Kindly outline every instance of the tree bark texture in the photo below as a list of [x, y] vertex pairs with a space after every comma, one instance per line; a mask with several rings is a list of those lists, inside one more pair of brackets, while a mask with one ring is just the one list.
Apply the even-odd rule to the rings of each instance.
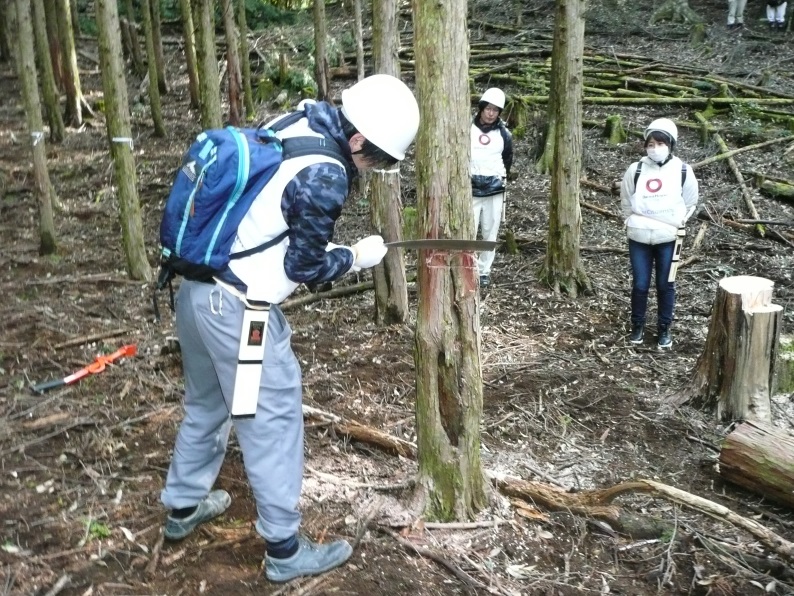
[[362, 5], [361, 0], [353, 0], [354, 18], [354, 30], [356, 49], [357, 78], [360, 82], [365, 76], [365, 67], [363, 37], [362, 14]]
[[[482, 386], [477, 271], [473, 252], [449, 253], [422, 250], [418, 256], [419, 297], [415, 341], [415, 363], [417, 374], [417, 425], [420, 497], [424, 497], [425, 513], [428, 519], [469, 519], [487, 503], [487, 497], [480, 455], [480, 423], [482, 412]], [[421, 234], [427, 238], [473, 238], [474, 231], [469, 174], [470, 149], [469, 134], [468, 44], [465, 0], [457, 0], [441, 3], [430, 0], [413, 0], [417, 93], [422, 121], [416, 143], [417, 201]]]
[[8, 14], [10, 9], [9, 7], [10, 3], [2, 3], [0, 6], [0, 61], [6, 62], [12, 57], [11, 50], [11, 38]]
[[46, 147], [34, 55], [34, 36], [31, 18], [31, 6], [29, 0], [16, 0], [15, 4], [17, 17], [18, 55], [17, 65], [22, 86], [26, 117], [33, 156], [34, 193], [39, 207], [39, 228], [40, 236], [39, 253], [44, 255], [53, 253], [57, 250], [52, 205], [52, 189], [47, 166], [45, 146]]
[[183, 26], [184, 49], [189, 82], [190, 106], [196, 109], [200, 107], [200, 98], [199, 83], [196, 50], [196, 42], [194, 34], [194, 25], [193, 16], [191, 8], [191, 0], [179, 0], [181, 14]]
[[115, 181], [118, 187], [119, 215], [123, 246], [128, 273], [132, 279], [150, 281], [152, 277], [152, 272], [146, 256], [142, 221], [136, 183], [136, 176], [126, 82], [123, 67], [117, 6], [115, 0], [96, 0], [95, 6], [98, 34], [99, 54], [104, 96], [108, 140], [113, 161]]
[[564, 292], [574, 297], [578, 296], [580, 290], [590, 290], [590, 284], [580, 259], [581, 211], [579, 203], [582, 144], [581, 131], [582, 109], [582, 85], [584, 38], [584, 0], [558, 0], [555, 31], [552, 54], [552, 69], [555, 89], [554, 159], [552, 163], [551, 194], [549, 204], [549, 219], [548, 248], [540, 276], [556, 292]]
[[239, 53], [241, 60], [241, 68], [243, 91], [243, 99], [245, 110], [245, 116], [246, 120], [251, 121], [255, 119], [255, 111], [251, 80], [251, 71], [248, 38], [248, 29], [246, 17], [245, 0], [236, 0], [237, 14], [237, 24], [239, 31]]
[[150, 107], [152, 117], [155, 136], [162, 138], [166, 136], [166, 132], [162, 114], [160, 94], [160, 89], [158, 83], [158, 70], [155, 55], [156, 52], [153, 28], [151, 2], [157, 2], [160, 0], [141, 0], [141, 10], [143, 18], [143, 24], [146, 46], [147, 65], [149, 78], [149, 82], [148, 86]]
[[58, 32], [62, 55], [62, 60], [64, 72], [64, 87], [66, 98], [65, 123], [71, 126], [78, 127], [82, 125], [82, 95], [71, 19], [70, 0], [56, 0], [56, 7], [58, 11]]
[[232, 0], [221, 0], [221, 8], [223, 15], [223, 20], [226, 39], [227, 78], [228, 82], [229, 116], [228, 121], [234, 126], [240, 126], [243, 120], [242, 87], [241, 73], [239, 55], [239, 41], [235, 21]]
[[314, 0], [314, 15], [315, 61], [315, 78], [317, 86], [317, 99], [321, 101], [330, 101], [330, 74], [327, 53], [327, 33], [325, 13], [325, 0]]
[[[58, 25], [57, 8], [55, 0], [44, 0], [47, 34], [49, 46], [50, 59], [56, 83], [59, 90], [63, 91], [64, 87], [64, 76], [62, 54], [58, 29]], [[9, 7], [13, 6], [13, 3], [9, 3]]]
[[[388, 251], [381, 264], [374, 268], [376, 312], [376, 321], [381, 324], [390, 324], [404, 322], [408, 319], [408, 297], [405, 267], [402, 249]], [[370, 206], [371, 210], [371, 220], [374, 230], [388, 241], [395, 241], [402, 238], [403, 220], [400, 180], [400, 167], [399, 162], [393, 168], [373, 173], [370, 178], [371, 186]], [[377, 0], [373, 5], [373, 35], [372, 48], [375, 73], [400, 76], [399, 53], [398, 8], [396, 0]]]
[[773, 285], [772, 280], [749, 276], [735, 276], [720, 280], [712, 310], [712, 314], [705, 346], [698, 360], [689, 386], [676, 398], [679, 403], [689, 402], [717, 410], [719, 419], [771, 421], [770, 403], [782, 316], [782, 307], [771, 304]]
[[43, 0], [33, 0], [32, 5], [33, 14], [32, 16], [34, 33], [36, 45], [36, 54], [41, 80], [41, 85], [48, 125], [50, 129], [50, 139], [56, 143], [60, 143], [65, 137], [65, 127], [60, 108], [59, 95], [55, 80], [50, 58], [46, 27], [46, 19]]
[[150, 0], [150, 14], [152, 26], [152, 32], [154, 51], [154, 59], [156, 67], [157, 79], [158, 88], [161, 94], [167, 94], [169, 91], [168, 82], [165, 73], [161, 28], [161, 0]]
[[719, 472], [722, 477], [740, 486], [791, 508], [794, 507], [794, 437], [784, 430], [758, 421], [747, 421], [738, 425], [725, 439], [721, 448], [719, 459]]
[[212, 0], [193, 0], [195, 22], [197, 37], [197, 57], [199, 64], [199, 71], [201, 124], [204, 129], [220, 128], [222, 124], [222, 115], [220, 101], [220, 92], [219, 75], [216, 56], [215, 40], [212, 16]]
[[134, 73], [139, 76], [143, 76], [146, 71], [141, 50], [141, 46], [137, 30], [136, 19], [136, 15], [133, 0], [125, 0], [125, 7], [129, 28], [133, 66]]

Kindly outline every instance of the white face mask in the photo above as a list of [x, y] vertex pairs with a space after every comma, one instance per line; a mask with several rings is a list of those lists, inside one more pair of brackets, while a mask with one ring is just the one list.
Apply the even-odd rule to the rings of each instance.
[[662, 146], [648, 147], [646, 151], [649, 158], [655, 162], [660, 163], [664, 162], [668, 157], [670, 153], [669, 148], [665, 145], [660, 145]]

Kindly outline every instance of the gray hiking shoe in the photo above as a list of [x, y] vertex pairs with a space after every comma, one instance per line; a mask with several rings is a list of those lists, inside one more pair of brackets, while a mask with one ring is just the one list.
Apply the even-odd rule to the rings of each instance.
[[273, 582], [285, 582], [300, 576], [317, 575], [323, 573], [341, 565], [349, 559], [352, 554], [353, 550], [349, 543], [344, 540], [340, 540], [326, 544], [317, 544], [302, 536], [298, 536], [299, 545], [298, 551], [290, 557], [282, 559], [266, 557], [265, 572], [267, 579]]
[[171, 540], [181, 540], [191, 533], [197, 526], [214, 518], [222, 514], [231, 505], [231, 499], [229, 494], [224, 490], [213, 490], [198, 505], [196, 510], [189, 516], [184, 518], [176, 518], [168, 516], [164, 533], [165, 537]]

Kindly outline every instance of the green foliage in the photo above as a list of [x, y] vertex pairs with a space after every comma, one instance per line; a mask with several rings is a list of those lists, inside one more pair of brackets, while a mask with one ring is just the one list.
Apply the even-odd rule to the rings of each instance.
[[418, 213], [416, 207], [404, 207], [403, 212], [403, 238], [409, 239], [418, 238], [419, 233], [418, 228]]
[[79, 24], [79, 28], [82, 33], [89, 36], [95, 37], [98, 35], [98, 31], [96, 21], [93, 15], [84, 13], [79, 13], [78, 16]]
[[110, 528], [106, 524], [99, 522], [95, 520], [90, 520], [88, 523], [87, 533], [88, 535], [88, 540], [102, 539], [110, 537], [111, 533]]
[[246, 20], [248, 28], [252, 30], [264, 28], [269, 25], [290, 25], [295, 24], [296, 20], [295, 10], [303, 7], [304, 2], [299, 2], [292, 0], [285, 2], [272, 3], [264, 0], [245, 0], [246, 14]]

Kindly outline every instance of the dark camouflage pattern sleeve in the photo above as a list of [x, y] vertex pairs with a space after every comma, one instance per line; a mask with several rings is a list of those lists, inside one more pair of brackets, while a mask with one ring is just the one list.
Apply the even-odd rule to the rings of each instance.
[[348, 194], [348, 181], [344, 169], [337, 165], [326, 162], [312, 165], [301, 170], [286, 187], [282, 200], [282, 212], [289, 227], [289, 244], [284, 261], [285, 271], [288, 278], [297, 283], [321, 283], [335, 280], [351, 268], [353, 261], [352, 252], [346, 249], [336, 249], [326, 253], [326, 247], [333, 237], [334, 227]]

